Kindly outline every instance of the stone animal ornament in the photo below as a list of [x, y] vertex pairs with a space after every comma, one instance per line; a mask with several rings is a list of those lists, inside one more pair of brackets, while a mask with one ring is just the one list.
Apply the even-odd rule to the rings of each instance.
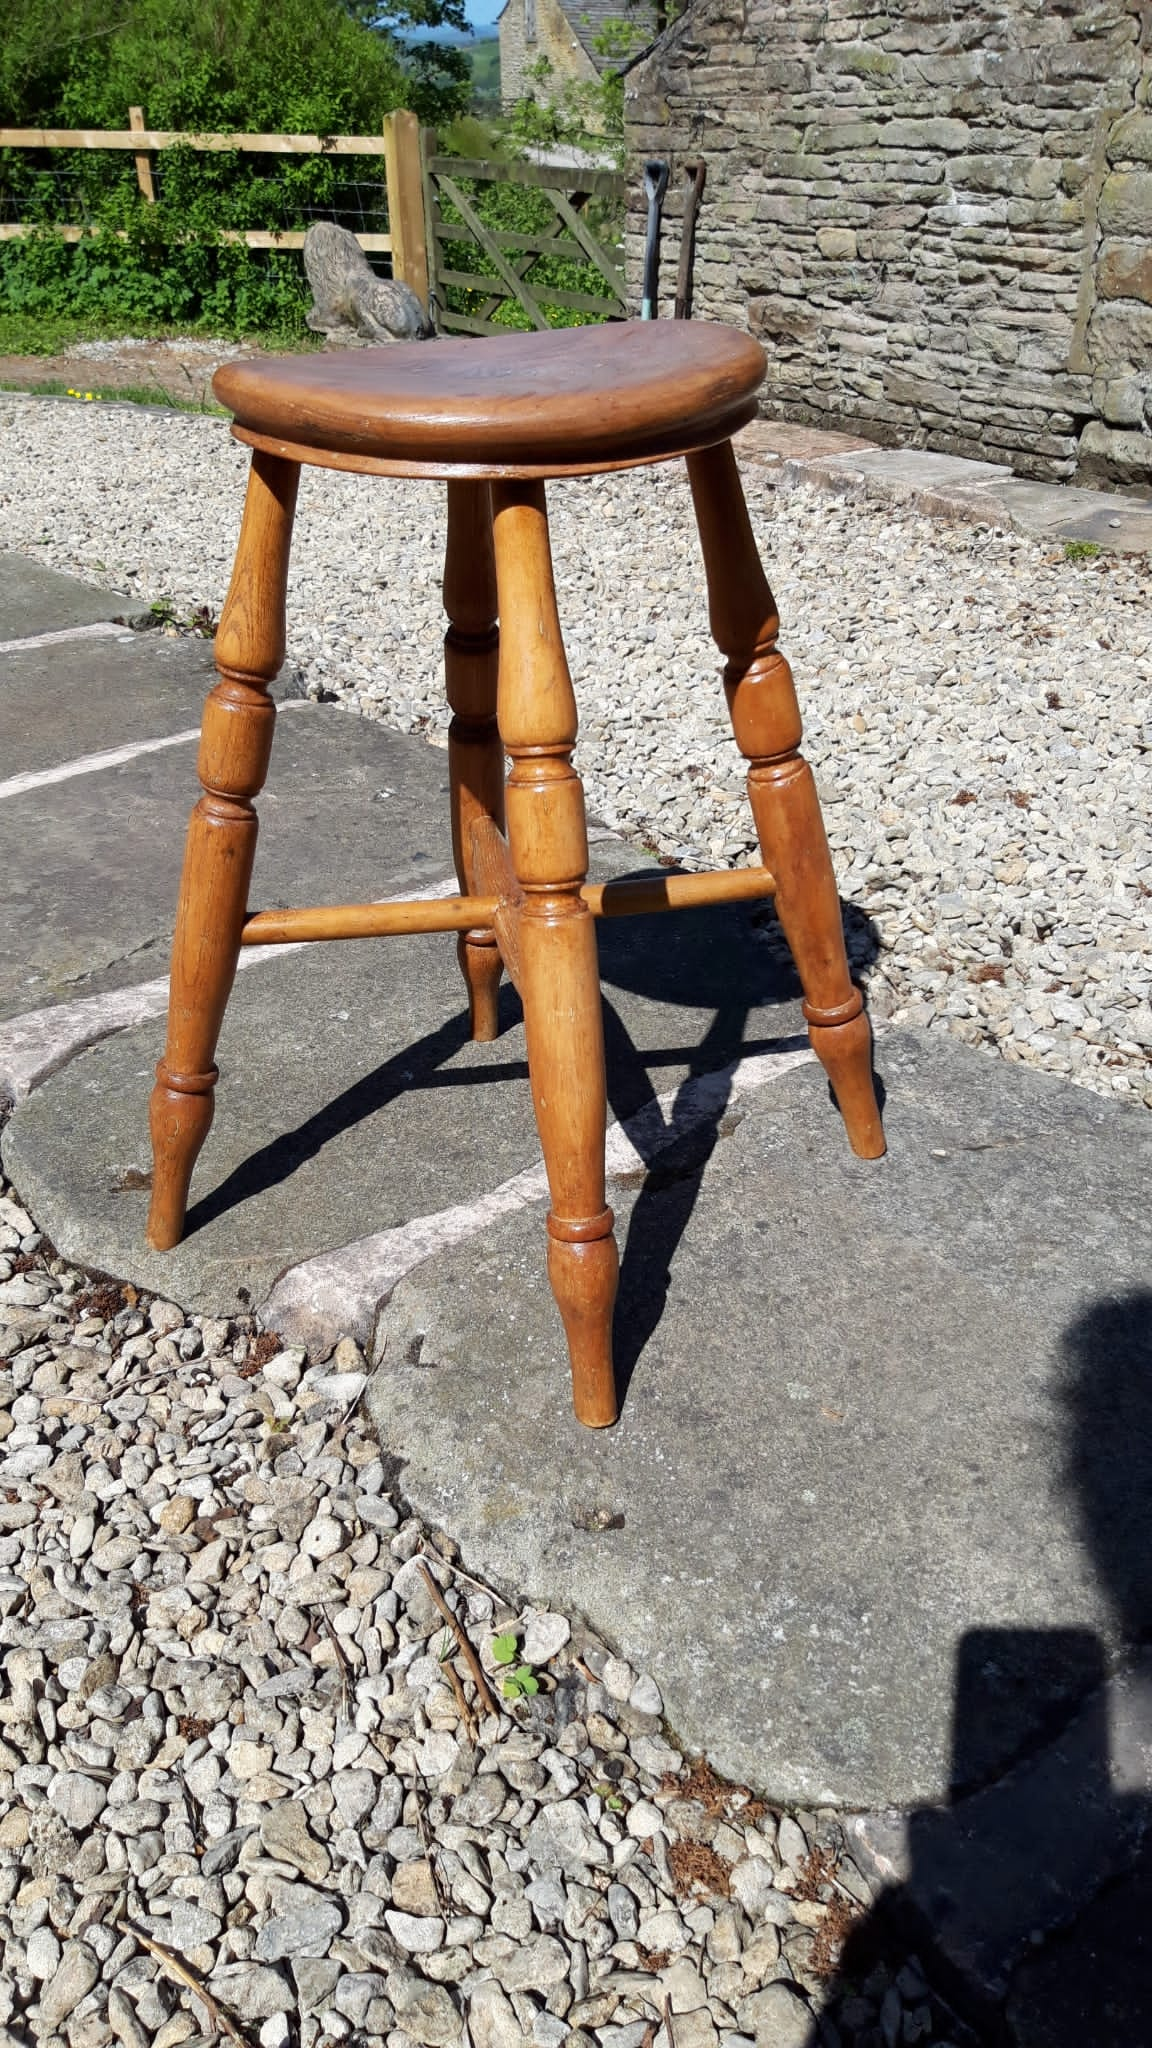
[[320, 221], [310, 226], [304, 238], [304, 264], [314, 303], [305, 318], [309, 328], [344, 344], [423, 340], [434, 337], [434, 329], [418, 296], [407, 284], [375, 275], [354, 235], [332, 222]]

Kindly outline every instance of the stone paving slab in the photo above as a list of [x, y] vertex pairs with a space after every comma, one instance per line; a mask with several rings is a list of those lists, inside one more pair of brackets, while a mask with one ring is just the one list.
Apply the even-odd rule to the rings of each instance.
[[861, 491], [869, 497], [897, 503], [933, 517], [987, 524], [1041, 537], [1085, 540], [1122, 552], [1152, 552], [1152, 500], [1017, 479], [1006, 468], [915, 450], [900, 449], [848, 454], [801, 463], [785, 462], [781, 474], [785, 484], [802, 480], [843, 492]]
[[[992, 1779], [1099, 1675], [1099, 1661], [1068, 1658], [1066, 1631], [1089, 1630], [1111, 1656], [1119, 1640], [1115, 1585], [1102, 1589], [1085, 1545], [1092, 1509], [1077, 1498], [1076, 1407], [1109, 1400], [1108, 1314], [1146, 1281], [1152, 1238], [1146, 1199], [1152, 1135], [1142, 1114], [934, 1036], [891, 1033], [878, 1044], [891, 1152], [879, 1165], [851, 1159], [819, 1069], [803, 1066], [755, 1095], [706, 1163], [660, 1170], [638, 1191], [614, 1190], [624, 1262], [616, 1345], [629, 1383], [618, 1428], [589, 1434], [571, 1418], [563, 1342], [544, 1274], [542, 1203], [408, 1275], [382, 1317], [383, 1368], [369, 1388], [372, 1413], [414, 1506], [457, 1538], [476, 1570], [585, 1617], [658, 1678], [677, 1737], [784, 1802], [903, 1806], [944, 1797], [957, 1781], [951, 1745], [958, 1646], [973, 1629], [1016, 1630], [1025, 1648], [989, 1711], [967, 1730], [963, 1777], [969, 1788]], [[1148, 1578], [1126, 1589], [1144, 1621], [1152, 1621]]]
[[[4, 877], [4, 944], [0, 954], [0, 1018], [143, 980], [165, 969], [177, 895], [187, 816], [198, 793], [195, 738], [186, 743], [0, 802], [0, 872]], [[452, 872], [447, 815], [447, 754], [334, 708], [300, 703], [285, 708], [280, 717], [267, 787], [259, 800], [260, 836], [253, 886], [254, 906], [373, 899]], [[157, 663], [157, 718], [164, 695], [165, 662], [157, 648], [141, 658]], [[124, 652], [114, 645], [100, 656], [105, 665]], [[105, 666], [100, 689], [120, 678]], [[126, 730], [117, 724], [109, 739], [124, 740]], [[187, 728], [199, 728], [199, 701]]]
[[72, 639], [0, 654], [0, 753], [4, 778], [47, 770], [88, 755], [189, 730], [199, 724], [204, 698], [215, 677], [209, 645], [201, 640], [125, 631], [120, 637], [96, 640]]
[[1, 553], [0, 558], [0, 642], [117, 618], [140, 609], [138, 601], [116, 592], [100, 590], [14, 553]]
[[909, 448], [884, 448], [850, 435], [827, 434], [782, 422], [758, 421], [737, 438], [746, 458], [778, 467], [783, 488], [804, 482], [848, 495], [858, 492], [872, 499], [896, 503], [937, 518], [993, 525], [1052, 539], [1079, 539], [1122, 552], [1152, 552], [1152, 497], [1097, 491], [1069, 485], [1048, 485], [1018, 478], [1006, 466]]

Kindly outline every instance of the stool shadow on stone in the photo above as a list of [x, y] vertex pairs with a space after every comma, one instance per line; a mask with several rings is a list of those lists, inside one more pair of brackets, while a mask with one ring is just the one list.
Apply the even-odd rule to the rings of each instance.
[[1075, 1501], [1079, 1532], [1114, 1609], [1122, 1653], [1088, 1629], [974, 1628], [957, 1645], [950, 1801], [908, 1817], [906, 1880], [886, 1891], [846, 1942], [833, 1992], [811, 2033], [810, 2048], [883, 2048], [883, 1986], [899, 1976], [915, 2008], [917, 1972], [925, 1984], [921, 2005], [935, 2007], [925, 2039], [1000, 2048], [1129, 2048], [1152, 2039], [1152, 1402], [1152, 1290], [1136, 1289], [1088, 1306], [1064, 1335], [1057, 1397], [1066, 1433], [1065, 1477]]
[[[744, 1113], [733, 1100], [732, 1069], [742, 1058], [807, 1049], [804, 1025], [783, 1033], [749, 1034], [749, 1022], [771, 1023], [773, 1009], [799, 1000], [800, 982], [772, 909], [739, 907], [601, 923], [598, 931], [609, 1105], [642, 1158], [643, 1166], [616, 1178], [615, 1185], [639, 1187], [622, 1248], [620, 1285], [613, 1326], [617, 1394], [622, 1405], [637, 1364], [661, 1320], [671, 1283], [672, 1262], [693, 1214], [709, 1161]], [[637, 1047], [619, 1010], [607, 993], [610, 987], [688, 1012], [701, 999], [713, 1013], [700, 1039], [686, 1047], [680, 1038], [673, 1056], [689, 1068], [666, 1109], [660, 1102], [659, 1067], [670, 1055], [665, 1047]], [[876, 927], [855, 906], [841, 905], [857, 968], [873, 961], [880, 947]]]
[[[793, 1029], [773, 1030], [773, 1012], [799, 1003], [800, 983], [773, 916], [766, 927], [761, 909], [722, 907], [600, 921], [598, 931], [610, 1111], [641, 1154], [640, 1193], [628, 1226], [615, 1328], [617, 1382], [621, 1400], [666, 1303], [672, 1260], [693, 1212], [707, 1162], [741, 1113], [731, 1105], [731, 1069], [742, 1057], [804, 1049], [809, 1041], [798, 1016]], [[245, 1158], [188, 1208], [187, 1237], [287, 1180], [344, 1133], [376, 1116], [408, 1091], [527, 1083], [527, 1062], [514, 1056], [450, 1070], [448, 1063], [470, 1043], [466, 1009], [406, 1046]], [[857, 968], [878, 950], [874, 929], [853, 906], [843, 906]], [[493, 1052], [523, 1020], [519, 996], [506, 980], [499, 997], [500, 1035]], [[687, 1067], [666, 1110], [660, 1104], [662, 1069]], [[710, 1011], [702, 1036], [692, 1027]], [[229, 1114], [225, 1091], [217, 1114]]]
[[[333, 1139], [367, 1119], [412, 1088], [430, 1086], [441, 1067], [470, 1041], [467, 1010], [448, 1019], [439, 1029], [397, 1053], [330, 1100], [293, 1130], [284, 1131], [254, 1152], [212, 1189], [189, 1207], [184, 1235], [188, 1236], [240, 1204], [254, 1198], [285, 1181]], [[225, 1097], [218, 1114], [228, 1114]], [[517, 1019], [509, 1013], [506, 1020], [510, 1026]]]

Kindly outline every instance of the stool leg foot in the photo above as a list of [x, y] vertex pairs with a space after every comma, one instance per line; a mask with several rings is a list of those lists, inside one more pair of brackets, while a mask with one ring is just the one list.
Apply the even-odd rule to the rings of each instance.
[[470, 1036], [474, 1042], [490, 1043], [499, 1037], [499, 993], [503, 970], [503, 963], [495, 936], [482, 932], [460, 933], [457, 943], [457, 957], [468, 993]]
[[[454, 859], [462, 892], [477, 893], [470, 832], [477, 817], [487, 816], [504, 830], [504, 753], [496, 723], [499, 643], [490, 497], [487, 483], [458, 479], [448, 483], [448, 529], [443, 586], [444, 604], [450, 623], [444, 642], [447, 695], [454, 714], [449, 731], [449, 761]], [[498, 1036], [498, 1001], [502, 962], [494, 933], [481, 930], [461, 934], [456, 953], [468, 989], [471, 1038], [488, 1043]]]
[[562, 645], [555, 598], [543, 484], [515, 482], [493, 485], [496, 565], [502, 635], [499, 692], [499, 734], [514, 763], [506, 794], [511, 857], [525, 899], [518, 918], [519, 966], [531, 1085], [552, 1203], [548, 1223], [548, 1272], [569, 1344], [575, 1414], [587, 1427], [608, 1427], [617, 1417], [611, 1336], [619, 1260], [605, 1190], [606, 1087], [602, 1014], [594, 921], [578, 892], [587, 875], [588, 849], [582, 786], [570, 762], [577, 726], [575, 701]]
[[855, 1156], [871, 1159], [885, 1155], [886, 1147], [872, 1068], [872, 1033], [868, 1015], [861, 1009], [856, 1015], [829, 1027], [812, 1021], [807, 1003], [810, 1043], [829, 1077]]
[[549, 1225], [548, 1258], [549, 1281], [564, 1325], [571, 1363], [574, 1413], [585, 1427], [596, 1428], [610, 1427], [618, 1418], [612, 1351], [612, 1317], [618, 1282], [619, 1258], [609, 1209], [607, 1235], [592, 1243], [572, 1244], [559, 1241], [551, 1234], [552, 1218]]
[[257, 836], [257, 818], [251, 800], [266, 779], [276, 711], [268, 690], [284, 659], [284, 603], [290, 538], [298, 479], [298, 465], [260, 452], [254, 454], [233, 577], [214, 647], [219, 677], [205, 704], [198, 768], [204, 792], [193, 812], [188, 831], [172, 953], [167, 1041], [149, 1108], [154, 1167], [147, 1239], [158, 1251], [172, 1248], [182, 1237], [192, 1169], [212, 1123], [216, 1079], [215, 1050], [238, 959]]
[[725, 687], [737, 743], [749, 763], [748, 789], [764, 862], [776, 878], [776, 907], [802, 982], [812, 1047], [829, 1075], [853, 1151], [860, 1157], [881, 1157], [885, 1143], [872, 1073], [871, 1034], [860, 991], [851, 981], [844, 943], [838, 894], [813, 775], [800, 750], [802, 726], [790, 667], [776, 646], [780, 620], [755, 545], [731, 443], [687, 457], [708, 582], [712, 634], [726, 659]]

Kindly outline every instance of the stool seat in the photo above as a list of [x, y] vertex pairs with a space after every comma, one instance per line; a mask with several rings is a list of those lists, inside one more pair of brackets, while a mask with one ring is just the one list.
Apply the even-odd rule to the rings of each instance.
[[753, 417], [766, 363], [761, 347], [747, 335], [716, 324], [631, 322], [492, 337], [479, 346], [469, 338], [239, 361], [220, 368], [213, 381], [214, 394], [234, 413], [237, 438], [272, 453], [311, 464], [378, 473], [484, 477], [531, 477], [586, 473], [666, 458], [721, 442]]

